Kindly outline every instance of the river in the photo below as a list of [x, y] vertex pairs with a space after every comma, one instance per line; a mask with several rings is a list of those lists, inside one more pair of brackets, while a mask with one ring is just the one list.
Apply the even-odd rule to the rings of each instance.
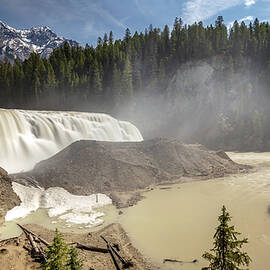
[[[228, 153], [233, 160], [239, 163], [257, 166], [257, 171], [252, 173], [232, 176], [205, 181], [174, 185], [169, 189], [156, 189], [145, 194], [145, 199], [141, 201], [135, 206], [127, 209], [121, 218], [121, 222], [124, 228], [128, 233], [133, 243], [145, 256], [162, 269], [199, 269], [203, 266], [207, 266], [207, 262], [200, 256], [212, 247], [213, 235], [218, 224], [217, 219], [221, 212], [221, 208], [224, 204], [232, 217], [231, 224], [235, 225], [235, 229], [241, 233], [241, 237], [248, 237], [249, 242], [244, 248], [252, 259], [250, 270], [264, 270], [270, 265], [270, 216], [267, 209], [270, 204], [270, 153]], [[195, 259], [200, 261], [195, 264], [162, 263], [164, 258], [168, 258], [189, 261]]]

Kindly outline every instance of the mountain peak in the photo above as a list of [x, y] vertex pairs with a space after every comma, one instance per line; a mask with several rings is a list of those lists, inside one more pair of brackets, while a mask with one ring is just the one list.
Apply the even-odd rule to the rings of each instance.
[[52, 31], [49, 27], [45, 26], [38, 26], [36, 27], [32, 27], [31, 30], [36, 31]]
[[0, 20], [0, 24], [1, 28], [5, 28], [11, 30], [12, 31], [16, 30], [16, 29], [9, 26], [7, 24]]
[[70, 40], [60, 36], [53, 32], [49, 27], [45, 26], [38, 26], [27, 29], [22, 30], [11, 27], [2, 21], [0, 19], [0, 60], [2, 60], [6, 57], [11, 61], [17, 58], [18, 60], [22, 61], [28, 58], [33, 51], [41, 55], [41, 57], [45, 58], [49, 57], [50, 53], [56, 48], [64, 45], [65, 42], [69, 43], [70, 46], [81, 46], [76, 41]]

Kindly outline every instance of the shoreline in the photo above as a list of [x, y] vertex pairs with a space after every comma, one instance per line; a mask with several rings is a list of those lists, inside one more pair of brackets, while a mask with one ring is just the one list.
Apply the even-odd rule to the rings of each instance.
[[[234, 175], [238, 175], [254, 173], [260, 169], [256, 166], [252, 166], [240, 164], [243, 167], [236, 173], [230, 173], [224, 174], [220, 176], [213, 175], [199, 176], [186, 176], [171, 180], [162, 181], [158, 183], [151, 184], [144, 188], [133, 190], [125, 191], [118, 191], [106, 192], [105, 194], [109, 196], [112, 200], [112, 206], [116, 208], [116, 217], [123, 214], [123, 210], [133, 206], [145, 198], [145, 194], [153, 190], [158, 189], [171, 189], [173, 185], [204, 181], [222, 178], [227, 176]], [[113, 221], [111, 221], [105, 225], [102, 223], [97, 225], [90, 228], [96, 228], [101, 227], [103, 228], [115, 222], [117, 222], [115, 216]], [[34, 213], [38, 210], [43, 210], [47, 211], [49, 209], [40, 208], [30, 213]], [[39, 226], [40, 225], [34, 222], [30, 222], [25, 224], [31, 224]], [[11, 179], [16, 182], [20, 184], [20, 181], [16, 181], [16, 179]], [[51, 230], [52, 229], [47, 227], [41, 226], [47, 229]], [[80, 226], [80, 224], [72, 224], [75, 226]], [[85, 229], [84, 232], [74, 232], [80, 234], [85, 232]], [[3, 226], [4, 223], [1, 223], [0, 226]], [[92, 230], [97, 232], [97, 229]]]
[[248, 174], [257, 172], [259, 168], [255, 166], [248, 165], [242, 164], [238, 164], [244, 167], [238, 170], [238, 172], [234, 173], [227, 173], [220, 175], [216, 175], [194, 176], [185, 176], [178, 178], [174, 179], [171, 181], [162, 181], [158, 183], [152, 184], [142, 189], [138, 189], [130, 191], [114, 191], [107, 194], [112, 200], [114, 206], [119, 210], [134, 206], [140, 201], [144, 199], [144, 193], [148, 192], [160, 187], [165, 186], [172, 186], [177, 184], [181, 184], [194, 182], [205, 181], [226, 177], [232, 175], [237, 175]]
[[[101, 239], [101, 235], [105, 237], [110, 243], [118, 245], [120, 250], [119, 252], [125, 260], [131, 260], [134, 265], [128, 269], [133, 270], [154, 270], [152, 263], [141, 254], [132, 244], [128, 235], [119, 223], [113, 223], [95, 232], [79, 234], [75, 233], [62, 233], [64, 239], [67, 243], [78, 242], [81, 244], [95, 246], [102, 248], [106, 248], [105, 242]], [[25, 249], [26, 241], [26, 237], [22, 231], [20, 236], [10, 242], [0, 246], [1, 269], [6, 270], [12, 269], [17, 270], [21, 269], [21, 265], [25, 264], [25, 270], [34, 270], [41, 269], [40, 264], [34, 261]], [[108, 270], [115, 270], [114, 266], [108, 253], [106, 254], [89, 251], [78, 249], [79, 257], [83, 259], [84, 263], [83, 269]], [[33, 224], [29, 224], [24, 226], [50, 243], [53, 239], [54, 235], [54, 230], [49, 230], [41, 226]], [[15, 258], [14, 254], [18, 254]]]

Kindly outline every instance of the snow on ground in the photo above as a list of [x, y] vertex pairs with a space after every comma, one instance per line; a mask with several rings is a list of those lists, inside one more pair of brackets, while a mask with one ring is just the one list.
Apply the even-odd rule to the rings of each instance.
[[33, 211], [35, 211], [39, 208], [47, 208], [49, 217], [57, 217], [69, 223], [84, 224], [89, 227], [102, 223], [103, 222], [100, 218], [105, 214], [95, 211], [95, 209], [112, 203], [112, 200], [107, 196], [103, 194], [95, 194], [87, 196], [77, 196], [72, 194], [60, 187], [53, 187], [46, 190], [42, 188], [31, 187], [25, 186], [13, 181], [12, 186], [14, 191], [19, 197], [21, 201], [21, 204], [8, 211], [5, 218], [7, 222], [19, 218], [23, 218]]

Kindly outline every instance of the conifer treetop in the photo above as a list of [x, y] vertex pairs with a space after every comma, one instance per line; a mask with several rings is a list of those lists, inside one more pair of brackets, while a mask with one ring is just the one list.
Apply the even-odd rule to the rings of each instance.
[[242, 267], [248, 267], [251, 261], [251, 259], [246, 252], [241, 251], [242, 246], [247, 243], [249, 239], [245, 238], [239, 241], [238, 236], [242, 233], [236, 232], [234, 226], [229, 225], [231, 218], [230, 214], [227, 211], [225, 206], [223, 205], [222, 209], [222, 213], [218, 219], [220, 223], [216, 229], [214, 236], [213, 248], [208, 252], [206, 252], [201, 256], [205, 259], [209, 261], [209, 266], [201, 269], [204, 270], [246, 270], [249, 268], [239, 268]]

